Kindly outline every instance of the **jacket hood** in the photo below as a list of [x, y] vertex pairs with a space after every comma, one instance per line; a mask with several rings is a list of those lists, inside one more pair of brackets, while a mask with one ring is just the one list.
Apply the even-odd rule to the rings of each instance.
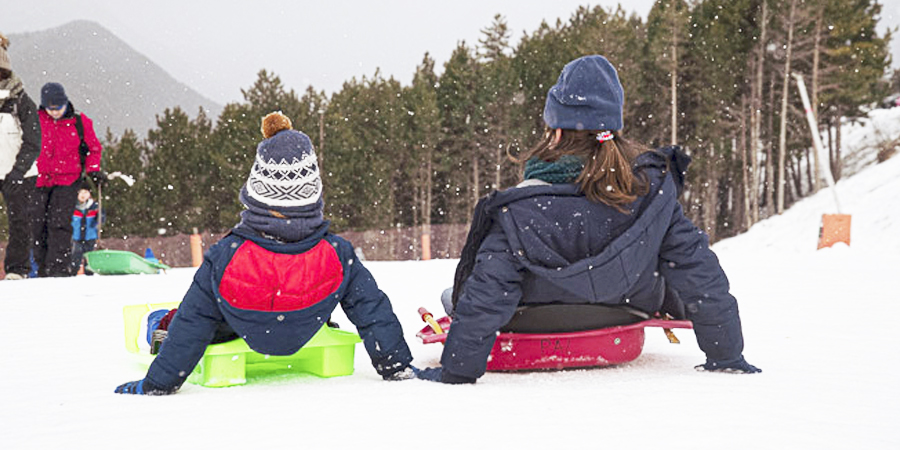
[[628, 302], [623, 297], [649, 269], [652, 275], [654, 268], [637, 267], [657, 259], [655, 254], [665, 234], [668, 220], [677, 204], [677, 197], [683, 185], [683, 175], [690, 158], [674, 146], [642, 154], [635, 163], [636, 172], [643, 172], [649, 183], [649, 193], [637, 199], [627, 207], [628, 215], [608, 206], [587, 201], [576, 184], [534, 186], [514, 188], [498, 193], [490, 204], [495, 210], [493, 215], [506, 234], [512, 252], [529, 272], [568, 293], [575, 299], [587, 299], [603, 303]]

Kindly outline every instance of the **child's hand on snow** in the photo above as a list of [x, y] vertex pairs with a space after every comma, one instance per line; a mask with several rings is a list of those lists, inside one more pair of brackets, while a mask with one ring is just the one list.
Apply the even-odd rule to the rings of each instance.
[[146, 379], [133, 381], [122, 384], [116, 388], [115, 393], [123, 394], [146, 395], [167, 395], [175, 393], [176, 389], [166, 389], [158, 386]]

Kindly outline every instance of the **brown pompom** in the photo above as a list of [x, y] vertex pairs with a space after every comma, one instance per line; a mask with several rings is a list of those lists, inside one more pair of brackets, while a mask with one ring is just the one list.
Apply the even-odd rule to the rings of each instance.
[[265, 116], [262, 121], [261, 129], [263, 136], [267, 139], [284, 130], [292, 130], [292, 124], [291, 119], [286, 116], [279, 111], [275, 111]]
[[10, 42], [8, 38], [6, 38], [1, 32], [0, 35], [0, 47], [2, 47], [2, 49], [7, 50]]

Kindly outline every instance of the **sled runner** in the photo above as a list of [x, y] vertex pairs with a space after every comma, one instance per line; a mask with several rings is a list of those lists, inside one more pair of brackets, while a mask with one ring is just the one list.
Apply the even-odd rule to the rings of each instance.
[[132, 252], [117, 250], [96, 250], [83, 254], [88, 262], [88, 268], [95, 273], [105, 275], [138, 274], [156, 274], [162, 271], [169, 270], [170, 267], [161, 263], [148, 260]]
[[[654, 318], [634, 310], [597, 305], [550, 305], [520, 307], [509, 324], [500, 330], [487, 362], [487, 371], [509, 371], [599, 367], [629, 362], [640, 356], [643, 348], [645, 327], [659, 327], [664, 329], [671, 342], [678, 342], [669, 329], [676, 328], [692, 328], [691, 321]], [[429, 324], [415, 335], [425, 344], [445, 342], [453, 320], [448, 316], [429, 321], [424, 316], [427, 312], [420, 308], [420, 313]], [[439, 332], [431, 321], [440, 326]]]
[[[325, 325], [296, 354], [285, 356], [264, 355], [251, 350], [243, 339], [238, 339], [209, 346], [187, 381], [207, 387], [224, 387], [245, 384], [250, 376], [290, 373], [307, 373], [324, 378], [351, 375], [354, 370], [354, 357], [355, 345], [362, 341], [356, 333], [332, 328]], [[126, 349], [142, 363], [149, 365], [155, 357], [140, 345], [140, 339], [146, 339], [146, 334], [141, 332], [141, 324], [148, 312], [160, 309], [177, 308], [180, 302], [130, 305], [123, 308]]]

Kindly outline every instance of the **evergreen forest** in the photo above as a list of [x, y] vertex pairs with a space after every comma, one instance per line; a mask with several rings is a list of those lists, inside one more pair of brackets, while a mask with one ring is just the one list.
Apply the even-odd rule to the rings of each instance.
[[202, 110], [193, 118], [180, 108], [163, 110], [145, 139], [132, 132], [104, 136], [104, 170], [129, 174], [137, 180], [132, 188], [114, 180], [104, 187], [105, 237], [189, 233], [194, 229], [222, 233], [236, 224], [242, 207], [237, 195], [249, 172], [260, 137], [260, 118], [271, 111], [282, 110], [315, 143], [323, 177], [327, 217], [337, 232], [409, 227], [426, 232], [432, 224], [468, 224], [475, 202], [490, 191], [516, 185], [522, 171], [512, 158], [534, 145], [545, 130], [541, 117], [546, 94], [566, 62], [586, 54], [603, 54], [617, 67], [626, 95], [624, 136], [651, 147], [679, 144], [694, 157], [682, 201], [690, 218], [715, 240], [734, 235], [824, 186], [793, 73], [803, 77], [827, 148], [833, 178], [841, 178], [840, 123], [862, 116], [868, 108], [892, 90], [888, 46], [891, 33], [876, 33], [881, 6], [873, 0], [659, 0], [645, 19], [620, 8], [581, 7], [568, 19], [513, 37], [502, 14], [484, 27], [477, 43], [460, 42], [441, 68], [428, 53], [423, 55], [409, 86], [378, 72], [345, 81], [341, 89], [329, 95], [310, 86], [299, 92], [283, 84], [278, 75], [263, 68], [250, 86], [242, 90], [243, 101], [227, 104], [219, 117], [211, 120]]

